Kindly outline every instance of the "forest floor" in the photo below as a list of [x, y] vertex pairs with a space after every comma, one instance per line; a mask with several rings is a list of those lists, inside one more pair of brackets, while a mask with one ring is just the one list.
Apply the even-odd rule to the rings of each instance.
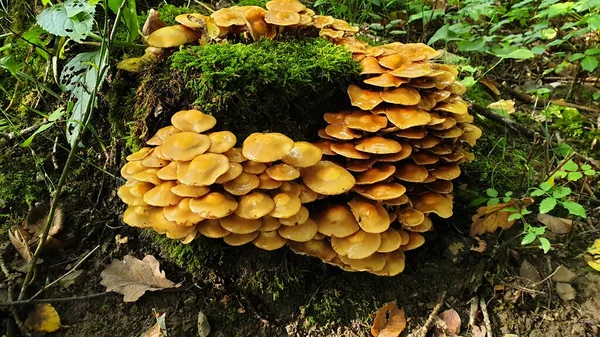
[[[597, 136], [600, 122], [600, 105], [589, 100], [589, 90], [598, 91], [598, 87], [583, 82], [577, 85], [568, 77], [556, 79], [536, 73], [538, 64], [505, 61], [485, 75], [489, 85], [476, 84], [465, 95], [484, 135], [474, 148], [475, 161], [466, 165], [458, 179], [453, 218], [434, 220], [435, 231], [426, 234], [426, 245], [407, 253], [406, 271], [390, 279], [362, 273], [350, 273], [308, 257], [296, 255], [286, 247], [269, 253], [250, 246], [230, 247], [218, 240], [199, 238], [186, 248], [122, 223], [120, 216], [126, 208], [115, 193], [122, 182], [118, 177], [131, 139], [111, 123], [109, 114], [97, 115], [91, 123], [96, 126], [95, 135], [81, 155], [81, 161], [70, 175], [61, 205], [64, 215], [45, 250], [30, 291], [34, 292], [75, 269], [79, 272], [47, 288], [36, 300], [9, 306], [3, 304], [16, 300], [10, 290], [20, 289], [25, 269], [21, 251], [7, 238], [11, 227], [26, 221], [34, 233], [39, 232], [41, 212], [27, 204], [47, 202], [49, 195], [39, 192], [46, 175], [56, 178], [60, 172], [54, 162], [64, 162], [67, 152], [55, 147], [53, 138], [38, 138], [34, 150], [23, 148], [18, 141], [7, 140], [0, 143], [2, 171], [32, 173], [28, 188], [11, 181], [12, 191], [3, 190], [0, 199], [20, 198], [19, 207], [2, 207], [0, 257], [4, 273], [0, 273], [0, 335], [10, 337], [23, 335], [17, 321], [24, 321], [37, 303], [50, 303], [59, 315], [61, 328], [47, 336], [140, 336], [157, 323], [155, 313], [165, 313], [168, 336], [198, 336], [198, 313], [205, 313], [214, 337], [253, 336], [369, 336], [376, 310], [392, 300], [405, 310], [409, 323], [401, 336], [484, 336], [525, 337], [600, 337], [600, 273], [586, 264], [584, 253], [600, 235], [600, 208], [597, 177], [568, 185], [580, 192], [577, 199], [585, 208], [587, 218], [578, 218], [565, 230], [549, 228], [542, 236], [552, 244], [547, 254], [535, 244], [522, 246], [523, 224], [472, 238], [468, 233], [478, 206], [468, 204], [491, 188], [501, 193], [514, 192], [514, 198], [524, 197], [549, 173], [559, 169], [566, 161], [558, 153], [563, 138], [578, 151], [578, 162], [593, 165], [599, 171]], [[156, 256], [167, 278], [181, 286], [145, 294], [135, 302], [124, 302], [122, 296], [101, 286], [101, 272], [114, 260], [120, 260], [129, 254], [140, 259], [147, 255]], [[566, 108], [522, 96], [533, 84], [553, 88], [557, 93], [554, 98], [567, 98], [577, 108], [580, 133], [573, 134], [572, 124], [551, 126], [539, 122], [541, 114], [553, 108], [562, 120]], [[454, 309], [461, 318], [460, 332], [444, 331], [444, 321], [436, 320], [437, 314]], [[503, 114], [486, 107], [502, 99], [514, 101], [514, 112]], [[127, 105], [131, 89], [120, 88], [117, 104]], [[118, 85], [120, 75], [111, 74], [107, 86]], [[44, 170], [31, 165], [32, 151]], [[108, 101], [111, 94], [108, 88], [99, 94]], [[107, 112], [111, 103], [100, 103], [102, 111]]]

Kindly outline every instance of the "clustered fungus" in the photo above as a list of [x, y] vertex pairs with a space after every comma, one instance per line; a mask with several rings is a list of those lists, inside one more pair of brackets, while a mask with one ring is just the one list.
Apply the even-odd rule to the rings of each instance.
[[424, 44], [395, 43], [374, 47], [354, 37], [356, 28], [343, 21], [327, 16], [319, 16], [296, 0], [274, 0], [267, 3], [267, 10], [257, 7], [233, 7], [216, 11], [209, 17], [192, 14], [176, 19], [182, 25], [161, 28], [149, 35], [148, 44], [177, 35], [177, 42], [161, 42], [161, 46], [189, 43], [191, 39], [207, 33], [211, 39], [247, 32], [253, 39], [274, 37], [285, 32], [288, 27], [319, 30], [319, 35], [347, 48], [362, 67], [361, 82], [350, 85], [347, 90], [350, 103], [355, 109], [323, 114], [327, 126], [317, 132], [321, 140], [314, 143], [293, 140], [280, 133], [252, 133], [239, 145], [235, 135], [228, 131], [210, 131], [216, 124], [216, 119], [197, 110], [184, 110], [173, 114], [170, 125], [159, 130], [141, 150], [128, 156], [120, 174], [128, 181], [118, 191], [119, 196], [128, 206], [122, 221], [131, 226], [151, 229], [187, 244], [199, 234], [211, 238], [222, 238], [227, 245], [237, 246], [251, 243], [264, 250], [276, 250], [286, 245], [296, 253], [315, 257], [348, 271], [363, 271], [384, 276], [393, 276], [403, 272], [405, 263], [404, 252], [420, 247], [426, 241], [422, 234], [432, 229], [431, 213], [446, 219], [452, 215], [453, 182], [460, 174], [460, 163], [474, 159], [469, 149], [481, 135], [461, 97], [466, 88], [455, 79], [457, 72], [452, 66], [433, 62], [440, 53]]

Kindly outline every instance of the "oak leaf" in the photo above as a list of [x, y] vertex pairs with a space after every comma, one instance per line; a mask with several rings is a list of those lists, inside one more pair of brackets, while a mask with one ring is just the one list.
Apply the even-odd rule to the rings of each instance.
[[29, 314], [27, 318], [24, 323], [24, 325], [28, 330], [38, 332], [44, 332], [49, 333], [57, 331], [61, 326], [60, 318], [58, 313], [51, 304], [45, 303], [41, 304], [36, 304], [33, 310]]
[[565, 234], [570, 232], [573, 226], [573, 221], [568, 219], [557, 217], [547, 214], [538, 214], [537, 217], [538, 221], [545, 225], [552, 233], [557, 234]]
[[471, 226], [469, 235], [473, 237], [477, 235], [481, 235], [487, 232], [495, 232], [498, 228], [509, 229], [515, 222], [515, 220], [509, 220], [510, 215], [514, 213], [505, 211], [505, 209], [513, 208], [519, 210], [525, 209], [528, 206], [534, 201], [530, 198], [525, 198], [519, 201], [517, 200], [512, 200], [506, 203], [501, 203], [490, 206], [486, 206], [480, 207], [472, 218], [473, 222]]
[[398, 308], [396, 302], [389, 302], [377, 311], [375, 319], [370, 333], [375, 337], [396, 337], [406, 328], [406, 318], [404, 310], [402, 308]]
[[102, 279], [101, 284], [107, 287], [106, 291], [114, 291], [120, 294], [124, 295], [124, 302], [133, 302], [140, 298], [146, 291], [155, 291], [170, 288], [179, 287], [182, 283], [176, 284], [166, 278], [164, 271], [160, 271], [159, 263], [154, 256], [146, 255], [142, 261], [130, 255], [126, 255], [122, 260], [115, 260], [102, 271], [101, 276]]

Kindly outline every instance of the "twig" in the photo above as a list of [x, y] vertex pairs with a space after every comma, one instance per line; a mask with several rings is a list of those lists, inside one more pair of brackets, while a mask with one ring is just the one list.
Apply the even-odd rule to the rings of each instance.
[[101, 246], [97, 245], [94, 249], [87, 254], [72, 268], [66, 273], [61, 276], [46, 286], [42, 287], [39, 291], [30, 298], [30, 301], [34, 299], [46, 290], [73, 272], [90, 256]]
[[39, 303], [54, 303], [75, 301], [86, 300], [98, 297], [107, 296], [107, 295], [118, 294], [114, 292], [103, 292], [101, 293], [96, 293], [88, 295], [82, 296], [78, 296], [59, 298], [36, 299], [30, 300], [22, 300], [12, 301], [0, 303], [0, 307], [5, 307], [25, 305]]
[[7, 140], [12, 140], [15, 138], [19, 136], [24, 136], [36, 130], [41, 126], [45, 124], [45, 122], [35, 124], [24, 129], [18, 132], [2, 133], [0, 133], [0, 138], [3, 138]]
[[500, 123], [504, 124], [508, 127], [514, 130], [531, 139], [534, 139], [535, 132], [507, 118], [497, 114], [486, 108], [480, 105], [476, 104], [471, 104], [471, 109], [475, 112], [488, 118]]
[[557, 172], [570, 160], [574, 157], [575, 157], [576, 153], [574, 152], [573, 152], [567, 156], [552, 172], [550, 172], [546, 178], [546, 180], [551, 177]]
[[415, 332], [408, 335], [407, 337], [425, 337], [430, 327], [433, 323], [438, 313], [445, 301], [447, 292], [445, 290], [441, 295], [440, 299], [436, 305], [433, 309], [428, 318], [424, 324], [420, 329]]
[[472, 329], [471, 328], [475, 323], [478, 307], [479, 309], [479, 298], [476, 294], [470, 301], [471, 306], [470, 307], [470, 312], [469, 316], [468, 329]]
[[484, 299], [482, 297], [480, 300], [480, 304], [481, 310], [483, 314], [484, 319], [484, 323], [487, 331], [487, 337], [493, 337], [493, 333], [492, 329], [489, 315], [487, 309], [487, 305]]

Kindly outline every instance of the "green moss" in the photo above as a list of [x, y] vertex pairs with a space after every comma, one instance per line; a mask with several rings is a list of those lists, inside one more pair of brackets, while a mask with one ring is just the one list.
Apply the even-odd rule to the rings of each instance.
[[284, 132], [289, 136], [297, 140], [316, 137], [316, 129], [322, 122], [322, 114], [330, 109], [338, 109], [348, 105], [346, 93], [347, 85], [357, 78], [359, 71], [359, 64], [352, 59], [351, 55], [346, 49], [319, 38], [308, 38], [283, 42], [267, 40], [247, 45], [242, 43], [190, 47], [177, 52], [172, 57], [171, 71], [182, 73], [187, 88], [196, 99], [194, 103], [207, 113], [214, 115], [220, 123], [217, 127], [233, 132], [242, 139], [252, 132], [263, 131], [273, 131]]
[[[44, 193], [48, 193], [46, 186], [41, 178], [42, 174], [41, 168], [44, 161], [42, 158], [34, 157], [28, 149], [19, 148], [5, 149], [0, 159], [0, 167], [3, 167], [0, 171], [0, 209], [3, 212], [20, 212], [27, 209], [27, 205], [36, 200], [40, 200]], [[43, 142], [43, 139], [35, 139], [39, 142]]]
[[484, 86], [478, 83], [468, 88], [464, 96], [468, 100], [475, 103], [483, 106], [487, 106], [491, 103], [495, 101], [494, 99]]
[[[201, 6], [181, 7], [166, 3], [162, 3], [157, 9], [160, 14], [160, 19], [168, 26], [178, 24], [175, 20], [175, 17], [181, 14], [196, 13], [206, 15], [210, 15], [206, 8]], [[141, 22], [143, 25], [146, 15]]]
[[266, 8], [266, 4], [267, 0], [242, 0], [240, 1], [235, 1], [235, 5], [240, 6], [257, 6], [261, 7]]

